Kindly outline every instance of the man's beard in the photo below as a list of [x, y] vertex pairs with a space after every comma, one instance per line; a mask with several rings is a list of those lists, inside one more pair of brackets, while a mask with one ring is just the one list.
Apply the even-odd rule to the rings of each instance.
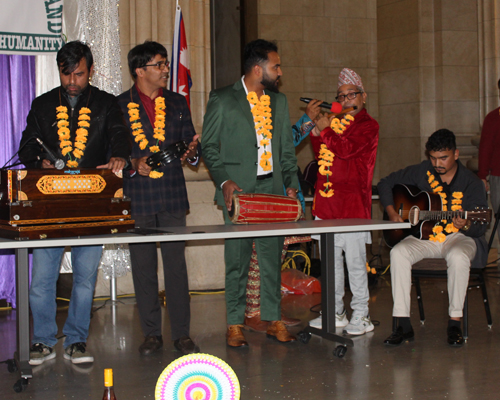
[[273, 80], [269, 79], [268, 75], [264, 74], [262, 78], [261, 84], [264, 86], [264, 90], [268, 90], [275, 93], [279, 93], [279, 89], [278, 85], [279, 79]]

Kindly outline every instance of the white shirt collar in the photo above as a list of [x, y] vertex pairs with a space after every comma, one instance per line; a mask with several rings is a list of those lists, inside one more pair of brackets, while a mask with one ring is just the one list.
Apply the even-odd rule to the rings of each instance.
[[[245, 83], [244, 80], [245, 76], [244, 74], [241, 78], [241, 81], [244, 89], [246, 93], [247, 96], [248, 94], [249, 93]], [[265, 91], [263, 91], [263, 94], [265, 94]]]

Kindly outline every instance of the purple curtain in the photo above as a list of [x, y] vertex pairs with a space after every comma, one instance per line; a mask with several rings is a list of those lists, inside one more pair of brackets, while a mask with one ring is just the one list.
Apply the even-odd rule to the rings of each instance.
[[[0, 103], [0, 134], [2, 138], [2, 144], [0, 148], [0, 167], [4, 165], [15, 153], [18, 149], [22, 133], [26, 125], [26, 119], [36, 92], [35, 81], [35, 56], [0, 55], [0, 88], [4, 94]], [[14, 251], [0, 250], [0, 299], [5, 299], [15, 307], [16, 300], [15, 289], [15, 260]]]

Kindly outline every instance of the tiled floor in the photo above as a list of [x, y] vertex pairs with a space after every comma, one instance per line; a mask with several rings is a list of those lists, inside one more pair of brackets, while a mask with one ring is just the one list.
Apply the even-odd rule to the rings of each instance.
[[[424, 326], [419, 323], [416, 301], [413, 297], [412, 320], [416, 335], [416, 341], [396, 348], [385, 347], [382, 342], [390, 333], [392, 300], [389, 276], [380, 278], [377, 285], [371, 288], [371, 318], [379, 323], [374, 332], [354, 338], [355, 344], [341, 360], [332, 354], [337, 344], [314, 336], [308, 344], [299, 343], [283, 345], [269, 339], [263, 334], [250, 332], [246, 334], [250, 347], [245, 350], [227, 348], [225, 344], [225, 314], [224, 295], [192, 296], [192, 337], [200, 346], [202, 351], [225, 360], [236, 371], [241, 387], [241, 399], [457, 399], [495, 399], [500, 397], [500, 309], [500, 278], [496, 269], [489, 272], [488, 287], [494, 324], [491, 330], [487, 328], [480, 291], [473, 288], [469, 294], [469, 341], [462, 349], [448, 348], [445, 339], [448, 300], [445, 281], [424, 280], [422, 286], [427, 319]], [[162, 352], [149, 358], [141, 357], [137, 350], [142, 341], [135, 299], [124, 299], [114, 308], [108, 304], [94, 313], [88, 347], [95, 357], [93, 365], [75, 366], [62, 358], [62, 340], [56, 346], [57, 358], [36, 367], [26, 391], [16, 394], [13, 389], [18, 374], [8, 374], [5, 364], [0, 364], [0, 399], [101, 399], [103, 390], [103, 368], [114, 368], [116, 398], [121, 400], [154, 398], [155, 385], [160, 374], [180, 354], [174, 350], [169, 339], [168, 318], [164, 308], [165, 326], [164, 332], [165, 345]], [[15, 348], [16, 333], [15, 312], [0, 312], [0, 360], [11, 358]], [[289, 296], [283, 299], [283, 308], [287, 315], [303, 319], [304, 323], [316, 315], [309, 312], [310, 307], [319, 302], [319, 295], [306, 296]], [[57, 313], [60, 328], [67, 312], [63, 308]], [[96, 308], [104, 303], [95, 302]]]

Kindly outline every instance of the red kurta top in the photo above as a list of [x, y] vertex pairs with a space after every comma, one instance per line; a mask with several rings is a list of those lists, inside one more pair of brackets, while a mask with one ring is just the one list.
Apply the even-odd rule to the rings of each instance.
[[333, 164], [329, 169], [334, 173], [328, 178], [333, 185], [334, 194], [331, 198], [322, 197], [318, 191], [325, 189], [323, 185], [326, 181], [326, 177], [318, 172], [312, 214], [322, 219], [371, 218], [371, 207], [372, 181], [377, 149], [379, 133], [379, 124], [363, 109], [357, 115], [342, 135], [338, 135], [329, 127], [325, 128], [318, 137], [310, 135], [316, 159], [318, 159], [321, 144], [325, 144], [334, 154]]
[[483, 125], [479, 149], [479, 169], [478, 174], [479, 178], [484, 179], [489, 175], [500, 176], [500, 158], [498, 155], [498, 151], [500, 148], [500, 108], [497, 108], [486, 115]]

